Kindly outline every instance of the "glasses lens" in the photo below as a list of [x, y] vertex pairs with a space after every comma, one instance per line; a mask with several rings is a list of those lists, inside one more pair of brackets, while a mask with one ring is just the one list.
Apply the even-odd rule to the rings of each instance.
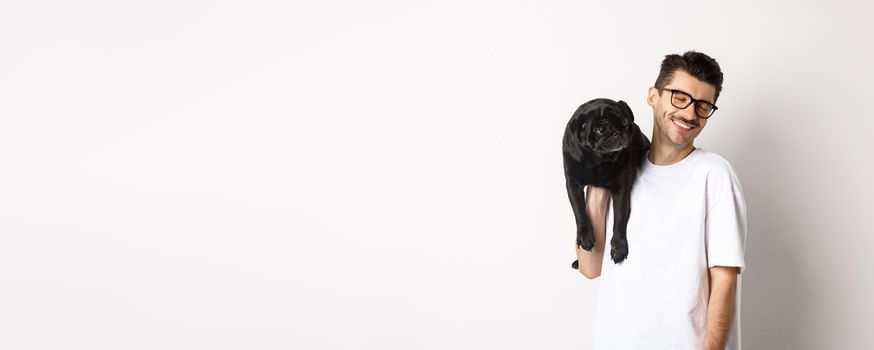
[[703, 117], [707, 117], [712, 113], [713, 109], [713, 105], [707, 102], [701, 101], [697, 101], [696, 104], [696, 111], [698, 115]]
[[672, 104], [676, 107], [682, 109], [687, 107], [691, 102], [691, 96], [685, 93], [680, 91], [674, 90], [672, 93]]

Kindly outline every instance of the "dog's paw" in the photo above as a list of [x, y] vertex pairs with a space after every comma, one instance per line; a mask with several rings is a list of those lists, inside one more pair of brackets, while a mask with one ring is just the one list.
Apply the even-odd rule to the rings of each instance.
[[611, 241], [611, 257], [614, 263], [619, 263], [625, 260], [628, 254], [628, 245], [626, 239], [615, 239]]
[[577, 238], [577, 245], [582, 247], [585, 251], [592, 251], [595, 241], [594, 236], [590, 231], [588, 234], [582, 233], [578, 233]]

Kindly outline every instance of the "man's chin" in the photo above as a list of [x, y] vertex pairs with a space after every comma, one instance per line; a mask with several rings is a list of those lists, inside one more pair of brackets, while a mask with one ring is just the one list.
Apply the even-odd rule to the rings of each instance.
[[672, 141], [679, 143], [690, 143], [696, 138], [698, 134], [697, 130], [694, 132], [684, 132], [674, 131], [671, 136]]
[[684, 148], [688, 146], [693, 144], [694, 138], [695, 137], [691, 137], [679, 135], [673, 135], [669, 138], [671, 142], [672, 143], [679, 147]]
[[693, 140], [685, 140], [682, 142], [677, 142], [676, 144], [682, 149], [684, 149], [693, 145]]

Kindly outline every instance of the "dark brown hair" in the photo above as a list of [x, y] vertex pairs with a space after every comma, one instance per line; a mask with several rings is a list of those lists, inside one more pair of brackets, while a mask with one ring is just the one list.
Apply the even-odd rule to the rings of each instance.
[[723, 74], [717, 61], [706, 54], [690, 50], [685, 52], [682, 56], [675, 54], [666, 55], [661, 64], [661, 69], [654, 85], [658, 89], [660, 95], [662, 90], [673, 78], [675, 72], [680, 69], [692, 76], [715, 87], [715, 91], [714, 104], [719, 96], [722, 89], [723, 78]]

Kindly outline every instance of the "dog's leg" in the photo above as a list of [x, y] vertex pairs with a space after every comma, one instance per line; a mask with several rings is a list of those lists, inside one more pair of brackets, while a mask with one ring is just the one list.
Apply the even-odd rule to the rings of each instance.
[[[577, 237], [576, 239], [577, 245], [588, 251], [592, 251], [595, 241], [592, 227], [587, 215], [586, 208], [586, 200], [584, 187], [575, 181], [567, 181], [566, 185], [571, 205], [575, 216], [577, 227]], [[572, 268], [578, 269], [578, 262], [576, 259], [572, 264]]]
[[590, 251], [593, 249], [595, 240], [592, 227], [587, 215], [585, 192], [584, 186], [574, 183], [568, 185], [571, 204], [574, 212], [577, 225], [577, 243], [585, 250]]
[[627, 229], [627, 225], [630, 217], [631, 207], [630, 203], [631, 195], [628, 185], [624, 188], [620, 188], [613, 196], [614, 205], [613, 209], [615, 217], [614, 218], [613, 236], [611, 240], [611, 257], [615, 264], [625, 260], [628, 254]]

